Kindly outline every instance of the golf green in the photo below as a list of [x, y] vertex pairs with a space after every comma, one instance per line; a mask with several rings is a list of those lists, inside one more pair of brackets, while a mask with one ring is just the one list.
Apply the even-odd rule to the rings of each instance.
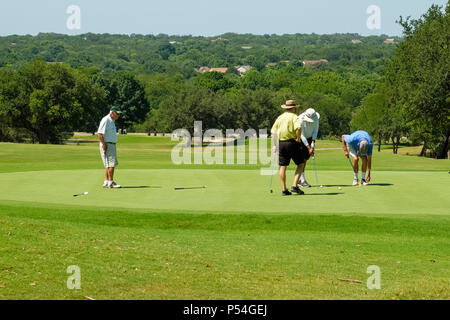
[[[394, 155], [387, 145], [375, 154], [371, 184], [363, 187], [352, 187], [353, 175], [338, 141], [318, 141], [317, 162], [319, 183], [316, 182], [313, 163], [308, 163], [306, 177], [311, 184], [324, 186], [304, 189], [306, 195], [282, 197], [278, 174], [273, 175], [273, 193], [270, 193], [270, 175], [261, 175], [261, 165], [176, 165], [170, 161], [174, 142], [165, 137], [119, 136], [119, 165], [115, 179], [124, 189], [102, 189], [103, 173], [96, 137], [88, 137], [93, 143], [58, 145], [0, 144], [0, 299], [162, 299], [449, 299], [450, 274], [450, 198], [449, 161], [417, 157], [420, 147], [404, 146], [400, 150], [403, 155]], [[76, 265], [81, 269], [81, 290], [67, 289], [67, 267]], [[381, 289], [371, 290], [366, 285], [368, 266], [381, 267]], [[290, 185], [294, 174], [292, 165], [287, 180]], [[207, 188], [178, 190], [174, 187], [203, 187]], [[349, 283], [339, 279], [356, 279], [361, 283]]]
[[[305, 190], [304, 196], [281, 197], [278, 175], [274, 175], [273, 194], [269, 192], [270, 176], [261, 175], [259, 170], [205, 169], [149, 169], [137, 170], [117, 170], [117, 180], [124, 188], [111, 190], [101, 188], [103, 170], [77, 170], [0, 173], [0, 200], [91, 207], [166, 210], [176, 212], [238, 212], [259, 213], [290, 213], [294, 214], [315, 213], [360, 214], [449, 214], [450, 198], [447, 193], [450, 188], [450, 181], [446, 172], [373, 172], [373, 183], [362, 187], [351, 187], [352, 173], [343, 171], [319, 171], [319, 181], [324, 188], [316, 186]], [[206, 189], [182, 190], [175, 190], [175, 187], [201, 187], [206, 185]], [[288, 172], [288, 181], [292, 179], [293, 172]], [[315, 180], [310, 170], [310, 184]], [[72, 195], [85, 193], [90, 194], [77, 197]]]

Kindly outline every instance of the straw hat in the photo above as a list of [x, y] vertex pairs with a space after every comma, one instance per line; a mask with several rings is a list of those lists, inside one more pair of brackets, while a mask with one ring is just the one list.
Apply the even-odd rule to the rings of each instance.
[[294, 100], [287, 100], [285, 104], [280, 107], [284, 109], [289, 109], [296, 108], [297, 106], [296, 101]]

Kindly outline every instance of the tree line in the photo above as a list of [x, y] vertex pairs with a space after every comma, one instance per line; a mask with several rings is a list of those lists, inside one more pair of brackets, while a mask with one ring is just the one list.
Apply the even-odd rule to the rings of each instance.
[[[33, 56], [16, 56], [16, 62], [0, 67], [0, 141], [27, 141], [43, 143], [60, 143], [74, 131], [95, 132], [99, 121], [111, 105], [119, 105], [125, 110], [117, 126], [133, 131], [148, 132], [170, 132], [179, 128], [193, 129], [194, 120], [203, 120], [203, 129], [256, 129], [269, 128], [280, 112], [279, 106], [287, 99], [296, 99], [301, 106], [299, 112], [313, 106], [321, 115], [320, 137], [333, 137], [359, 128], [368, 131], [380, 145], [391, 140], [395, 153], [403, 137], [416, 144], [423, 144], [422, 153], [441, 158], [448, 152], [449, 122], [449, 55], [448, 44], [450, 5], [443, 9], [433, 5], [427, 13], [417, 20], [401, 18], [399, 22], [404, 28], [404, 37], [398, 46], [380, 46], [378, 37], [366, 37], [364, 46], [349, 45], [348, 41], [358, 35], [309, 35], [260, 36], [228, 34], [213, 42], [209, 39], [200, 37], [137, 36], [88, 35], [73, 37], [53, 35], [47, 36], [25, 37], [24, 43], [45, 42], [44, 47], [64, 43], [79, 49], [75, 54], [87, 59], [78, 64], [69, 59], [63, 47], [61, 57], [40, 57], [29, 63], [24, 62]], [[241, 76], [230, 67], [231, 72], [185, 73], [178, 63], [189, 56], [190, 62], [183, 65], [190, 69], [205, 64], [220, 66], [251, 62], [254, 67]], [[100, 57], [112, 44], [121, 46], [130, 42], [135, 43], [128, 48], [130, 55], [122, 57], [126, 63], [115, 69], [102, 64]], [[295, 62], [307, 57], [330, 58], [330, 63], [316, 67], [307, 67]], [[135, 61], [140, 54], [148, 56], [140, 62], [157, 64], [165, 60], [164, 69], [148, 70]], [[340, 54], [334, 57], [325, 55], [329, 47]], [[7, 57], [0, 53], [0, 59], [13, 62], [9, 51]], [[263, 65], [268, 61], [278, 61], [269, 67]], [[256, 50], [239, 48], [244, 44]], [[133, 53], [140, 46], [148, 49]], [[123, 55], [123, 49], [114, 51], [118, 55]], [[4, 52], [1, 45], [5, 37], [0, 40], [0, 52]], [[91, 58], [86, 52], [97, 52]], [[289, 64], [280, 60], [291, 59]], [[47, 60], [64, 60], [68, 63]], [[109, 50], [105, 59], [112, 54]]]

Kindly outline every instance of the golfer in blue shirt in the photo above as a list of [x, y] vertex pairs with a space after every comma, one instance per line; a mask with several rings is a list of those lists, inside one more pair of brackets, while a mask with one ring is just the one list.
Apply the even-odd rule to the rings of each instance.
[[362, 173], [361, 185], [366, 185], [370, 182], [371, 178], [371, 167], [373, 147], [373, 143], [371, 138], [369, 134], [364, 131], [360, 130], [355, 132], [350, 135], [342, 135], [342, 141], [344, 150], [344, 154], [348, 159], [351, 154], [352, 158], [352, 164], [354, 172], [354, 177], [353, 186], [358, 185], [359, 178], [358, 177], [358, 168], [359, 170], [358, 162], [360, 156], [362, 159], [362, 165], [361, 169]]

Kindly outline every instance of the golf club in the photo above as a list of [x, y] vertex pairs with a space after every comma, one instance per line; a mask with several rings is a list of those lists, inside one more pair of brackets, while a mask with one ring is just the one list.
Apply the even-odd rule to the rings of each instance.
[[348, 160], [353, 170], [354, 170], [354, 167], [352, 161], [351, 162], [350, 157], [347, 157]]
[[323, 187], [323, 186], [319, 184], [319, 182], [317, 170], [316, 166], [315, 155], [313, 155], [313, 159], [314, 167], [315, 171], [316, 181], [317, 186]]
[[202, 187], [175, 187], [174, 190], [186, 190], [201, 189], [205, 189], [208, 187], [204, 186], [200, 186]]
[[84, 193], [79, 194], [75, 194], [72, 196], [77, 197], [85, 195], [88, 195], [88, 192], [84, 192]]
[[270, 186], [270, 193], [273, 193], [272, 185], [273, 179], [274, 170], [275, 162], [276, 153], [274, 152], [273, 156], [272, 167], [271, 175]]

